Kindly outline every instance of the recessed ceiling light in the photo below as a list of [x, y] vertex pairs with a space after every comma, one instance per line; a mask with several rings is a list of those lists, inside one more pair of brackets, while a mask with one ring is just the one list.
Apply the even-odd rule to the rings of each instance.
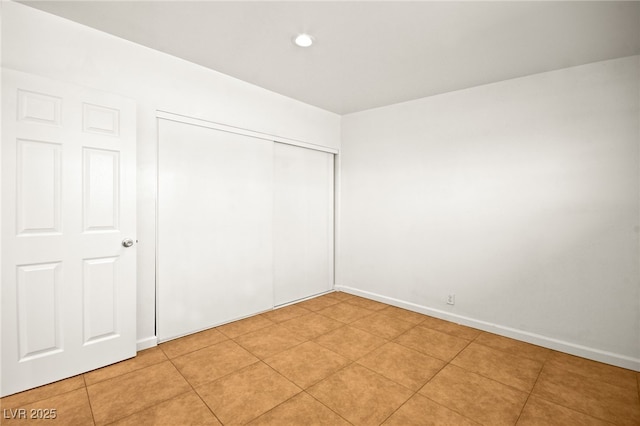
[[298, 35], [294, 38], [294, 42], [297, 46], [302, 47], [309, 47], [313, 44], [314, 40], [313, 37], [307, 34], [303, 33]]

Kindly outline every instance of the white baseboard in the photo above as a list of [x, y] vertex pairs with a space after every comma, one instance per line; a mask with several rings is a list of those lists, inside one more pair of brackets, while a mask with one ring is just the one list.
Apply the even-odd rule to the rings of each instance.
[[151, 336], [146, 338], [138, 340], [137, 343], [137, 351], [139, 351], [157, 346], [158, 342], [158, 340], [156, 336]]
[[335, 285], [335, 290], [363, 297], [434, 317], [489, 332], [495, 334], [581, 357], [640, 372], [640, 359], [584, 346], [553, 338], [475, 319], [412, 303], [342, 285]]

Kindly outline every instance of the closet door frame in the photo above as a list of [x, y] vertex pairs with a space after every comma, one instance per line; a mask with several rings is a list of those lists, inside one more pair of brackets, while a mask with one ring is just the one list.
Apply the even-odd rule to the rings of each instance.
[[270, 134], [255, 131], [206, 120], [160, 110], [156, 110], [156, 115], [157, 119], [161, 119], [213, 129], [252, 137], [267, 141], [291, 145], [303, 148], [311, 149], [332, 154], [336, 154], [340, 153], [337, 149], [315, 144]]
[[[333, 270], [331, 287], [335, 287], [336, 247], [337, 234], [336, 236], [337, 222], [336, 214], [337, 204], [337, 198], [338, 172], [337, 168], [339, 151], [333, 148], [279, 136], [264, 133], [242, 128], [165, 111], [156, 110], [156, 129], [159, 131], [160, 120], [164, 120], [206, 128], [246, 136], [263, 140], [268, 143], [277, 144], [284, 144], [302, 148], [309, 149], [333, 155], [333, 194], [334, 198], [333, 207], [333, 248], [332, 258]], [[156, 243], [156, 316], [156, 333], [159, 321], [159, 307], [160, 301], [158, 296], [160, 291], [159, 274], [159, 245]], [[159, 236], [159, 206], [156, 201], [156, 236]], [[159, 149], [160, 134], [158, 132], [158, 144], [157, 149]], [[157, 172], [158, 183], [160, 171], [158, 166]], [[230, 322], [241, 318], [229, 318]], [[190, 332], [196, 332], [201, 330], [193, 330]], [[316, 295], [309, 295], [310, 298]], [[275, 292], [275, 284], [273, 288]], [[272, 305], [272, 308], [277, 306]]]

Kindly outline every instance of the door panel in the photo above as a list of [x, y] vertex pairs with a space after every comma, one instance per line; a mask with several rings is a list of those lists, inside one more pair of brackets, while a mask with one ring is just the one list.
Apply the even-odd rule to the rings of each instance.
[[272, 268], [272, 230], [273, 144], [255, 138], [183, 123], [159, 119], [158, 253], [158, 339], [163, 341], [266, 310], [273, 306]]
[[0, 392], [3, 396], [61, 379], [135, 356], [136, 248], [123, 248], [121, 242], [126, 236], [135, 239], [135, 166], [136, 120], [135, 103], [121, 97], [10, 70], [2, 70], [2, 290], [2, 355]]
[[333, 154], [277, 143], [274, 147], [274, 293], [276, 306], [331, 290], [333, 286]]
[[18, 235], [53, 233], [61, 233], [61, 144], [18, 139], [17, 144], [17, 207]]
[[84, 259], [83, 263], [84, 327], [84, 344], [90, 344], [118, 336], [117, 315], [119, 309], [117, 298], [118, 276], [118, 257], [113, 257], [93, 259]]
[[38, 124], [47, 124], [57, 126], [61, 125], [61, 110], [62, 98], [41, 93], [27, 91], [22, 89], [18, 89], [18, 115], [17, 120], [20, 122], [30, 122]]
[[60, 304], [59, 291], [62, 269], [60, 261], [54, 263], [19, 266], [17, 272], [19, 347], [20, 356], [18, 362], [24, 362], [34, 357], [62, 351], [60, 323]]
[[120, 155], [118, 151], [89, 148], [83, 147], [83, 219], [85, 232], [98, 232], [108, 230], [118, 230], [119, 226], [120, 198], [119, 193], [120, 181]]

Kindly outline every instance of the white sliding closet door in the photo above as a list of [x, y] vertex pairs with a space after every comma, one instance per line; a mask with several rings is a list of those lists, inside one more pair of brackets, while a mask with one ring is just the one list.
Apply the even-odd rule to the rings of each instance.
[[163, 341], [210, 327], [271, 308], [273, 303], [273, 143], [250, 137], [198, 126], [159, 119], [158, 257], [158, 339]]
[[276, 306], [331, 290], [333, 286], [333, 154], [277, 143], [274, 149], [274, 294]]

